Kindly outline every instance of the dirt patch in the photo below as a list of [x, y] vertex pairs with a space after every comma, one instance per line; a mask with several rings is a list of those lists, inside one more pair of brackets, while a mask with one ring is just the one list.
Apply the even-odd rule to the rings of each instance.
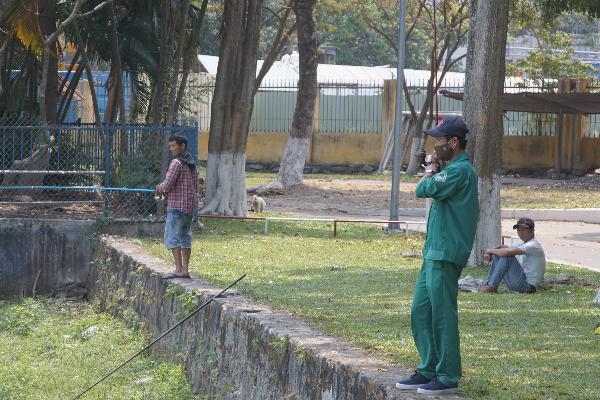
[[[303, 184], [288, 190], [283, 194], [264, 195], [267, 204], [266, 211], [270, 212], [303, 215], [387, 219], [390, 213], [391, 180], [350, 179], [306, 178]], [[102, 212], [100, 205], [89, 206], [83, 205], [48, 206], [20, 204], [16, 205], [0, 205], [0, 216], [71, 218], [93, 218]], [[503, 178], [503, 186], [512, 187], [527, 187], [533, 191], [557, 188], [565, 191], [580, 188], [600, 190], [600, 175], [593, 175], [567, 181], [554, 181], [546, 179], [516, 178]], [[423, 208], [425, 204], [424, 199], [417, 199], [414, 193], [416, 183], [400, 182], [399, 208]], [[110, 207], [113, 211], [119, 207]]]
[[93, 219], [98, 215], [102, 215], [102, 207], [93, 205], [84, 204], [52, 205], [20, 204], [3, 205], [0, 205], [0, 217], [21, 218], [56, 219], [73, 219], [82, 220]]
[[[388, 219], [391, 193], [391, 181], [380, 180], [305, 179], [304, 184], [295, 187], [280, 195], [274, 195], [264, 196], [267, 203], [267, 211], [305, 215], [323, 215], [340, 217], [347, 216], [378, 218]], [[416, 183], [401, 183], [400, 188], [399, 202], [400, 208], [424, 208], [424, 200], [416, 198], [414, 192]]]

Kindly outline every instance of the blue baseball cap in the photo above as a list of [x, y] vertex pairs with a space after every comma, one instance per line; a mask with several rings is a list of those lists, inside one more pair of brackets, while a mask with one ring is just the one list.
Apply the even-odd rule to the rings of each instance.
[[469, 131], [462, 117], [456, 116], [451, 116], [443, 119], [442, 122], [435, 127], [424, 131], [426, 135], [434, 137], [451, 136], [456, 136], [462, 138], [466, 138], [466, 136]]

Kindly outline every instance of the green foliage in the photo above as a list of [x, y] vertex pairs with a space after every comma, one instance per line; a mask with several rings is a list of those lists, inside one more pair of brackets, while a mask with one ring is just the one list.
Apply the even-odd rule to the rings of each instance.
[[0, 307], [0, 334], [5, 333], [15, 335], [19, 337], [23, 337], [29, 335], [41, 318], [41, 309], [44, 305], [41, 303], [31, 299], [27, 299], [20, 302], [15, 302], [9, 307]]
[[288, 333], [284, 335], [279, 337], [270, 342], [269, 345], [274, 351], [281, 355], [286, 354], [289, 348], [290, 340]]
[[[423, 243], [421, 236], [387, 235], [377, 226], [355, 224], [338, 227], [338, 238], [332, 238], [330, 225], [319, 223], [270, 223], [268, 236], [262, 233], [262, 222], [238, 222], [206, 220], [202, 236], [194, 239], [199, 245], [192, 249], [191, 269], [217, 285], [229, 283], [245, 271], [248, 275], [236, 289], [249, 295], [255, 300], [292, 313], [306, 320], [327, 334], [339, 336], [384, 358], [412, 369], [418, 361], [410, 330], [410, 306], [413, 289], [422, 259], [410, 255], [419, 252]], [[597, 322], [597, 312], [590, 303], [600, 282], [600, 274], [585, 270], [550, 264], [547, 273], [551, 275], [562, 273], [591, 281], [593, 286], [561, 285], [527, 296], [502, 292], [495, 297], [471, 293], [459, 293], [461, 341], [463, 356], [464, 380], [460, 388], [461, 395], [476, 399], [532, 399], [563, 398], [596, 399], [600, 378], [592, 366], [600, 364], [600, 354], [593, 330]], [[145, 240], [146, 248], [168, 261], [172, 258], [159, 241]], [[462, 274], [484, 278], [485, 269], [467, 269]], [[274, 348], [285, 349], [285, 337], [270, 343]]]
[[329, 1], [323, 1], [318, 3], [315, 10], [316, 30], [320, 44], [337, 46], [336, 55], [336, 63], [351, 65], [381, 65], [394, 64], [397, 60], [396, 54], [384, 38], [364, 23], [357, 9], [348, 3]]
[[[72, 398], [142, 347], [148, 342], [146, 335], [126, 327], [122, 322], [111, 319], [108, 315], [96, 313], [90, 304], [65, 302], [47, 299], [15, 301], [0, 301], [0, 398], [15, 400], [54, 400]], [[186, 379], [183, 368], [143, 354], [85, 395], [86, 399], [150, 399], [160, 400], [201, 399], [193, 395], [192, 388]]]
[[548, 79], [571, 78], [590, 78], [594, 69], [592, 66], [574, 58], [574, 50], [571, 46], [571, 36], [563, 32], [559, 32], [549, 33], [546, 29], [539, 32], [538, 46], [523, 59], [518, 61], [515, 67], [523, 72], [526, 76], [526, 87], [531, 86], [551, 88], [556, 84], [548, 83]]
[[171, 285], [167, 290], [165, 294], [165, 298], [169, 300], [177, 299], [179, 304], [182, 306], [182, 310], [176, 313], [176, 317], [181, 318], [186, 316], [198, 307], [199, 294], [197, 290], [195, 289], [188, 290], [179, 285]]
[[595, 17], [600, 17], [600, 0], [541, 0], [540, 4], [545, 14], [545, 19], [550, 19], [554, 18], [562, 13], [571, 12], [580, 12]]
[[[520, 36], [528, 33], [534, 27], [541, 23], [542, 11], [538, 2], [531, 0], [510, 0], [510, 13], [508, 35], [508, 39], [515, 36]], [[545, 21], [545, 26], [550, 27], [549, 25], [554, 23], [555, 19]]]
[[[138, 188], [154, 188], [160, 180], [160, 166], [162, 151], [161, 146], [151, 142], [152, 135], [147, 134], [137, 150], [131, 154], [121, 155], [116, 158], [116, 178], [114, 183], [117, 187]], [[160, 137], [160, 135], [154, 135], [154, 137]]]
[[303, 347], [298, 347], [294, 352], [294, 353], [296, 360], [296, 361], [301, 363], [305, 361], [309, 353], [309, 351], [307, 348]]
[[563, 32], [584, 35], [588, 36], [591, 39], [597, 39], [598, 27], [598, 21], [590, 17], [591, 16], [578, 13], [571, 13], [567, 14], [563, 14], [557, 18], [555, 29]]
[[[69, 134], [61, 132], [56, 132], [57, 140], [54, 144], [50, 143], [48, 138], [44, 137], [40, 146], [42, 149], [50, 147], [52, 150], [49, 161], [48, 170], [89, 170], [94, 169], [94, 159], [88, 154], [86, 154], [86, 149], [84, 144], [77, 145], [69, 138]], [[45, 180], [45, 184], [70, 186], [71, 185], [90, 185], [97, 184], [99, 178], [89, 175], [79, 175], [48, 175]]]

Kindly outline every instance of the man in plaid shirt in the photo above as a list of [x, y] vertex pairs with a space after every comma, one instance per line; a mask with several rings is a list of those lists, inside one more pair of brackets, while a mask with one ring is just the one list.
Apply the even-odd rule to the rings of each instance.
[[198, 206], [198, 174], [194, 158], [187, 150], [187, 138], [179, 135], [172, 135], [169, 139], [169, 150], [174, 158], [170, 164], [165, 179], [155, 187], [157, 195], [168, 194], [167, 215], [164, 238], [165, 246], [172, 251], [175, 263], [175, 272], [165, 276], [165, 278], [190, 278], [188, 268], [191, 251], [192, 235], [192, 219], [196, 215]]

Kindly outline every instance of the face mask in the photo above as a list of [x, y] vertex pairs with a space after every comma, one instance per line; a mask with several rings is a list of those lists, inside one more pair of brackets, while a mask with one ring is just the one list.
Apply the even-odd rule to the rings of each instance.
[[451, 160], [454, 154], [454, 151], [450, 144], [446, 143], [446, 144], [434, 147], [436, 154], [438, 159], [442, 161], [447, 161]]

